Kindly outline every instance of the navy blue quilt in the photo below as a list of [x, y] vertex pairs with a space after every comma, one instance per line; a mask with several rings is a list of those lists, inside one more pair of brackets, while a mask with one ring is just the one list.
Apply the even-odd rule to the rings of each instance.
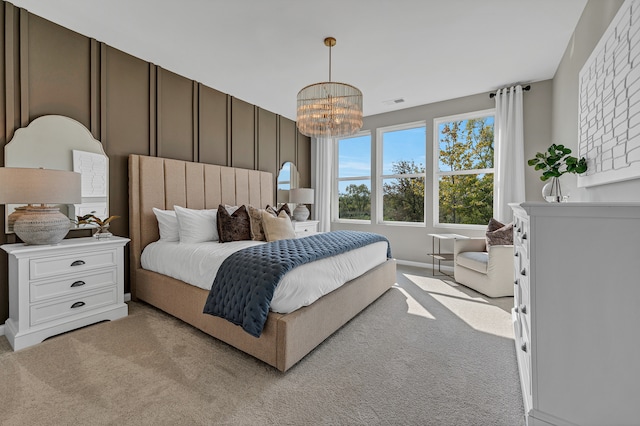
[[224, 261], [218, 271], [204, 307], [204, 313], [224, 318], [233, 323], [241, 326], [247, 332], [256, 337], [260, 336], [267, 318], [271, 301], [276, 287], [286, 273], [299, 265], [335, 255], [379, 241], [387, 241], [387, 257], [391, 259], [391, 252], [388, 240], [380, 234], [355, 231], [333, 231], [296, 239], [281, 240], [247, 248], [235, 252]]

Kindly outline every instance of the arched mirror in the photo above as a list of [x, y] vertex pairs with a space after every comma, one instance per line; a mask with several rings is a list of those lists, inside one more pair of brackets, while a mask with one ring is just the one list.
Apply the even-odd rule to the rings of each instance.
[[[92, 212], [100, 218], [109, 217], [108, 178], [109, 163], [101, 142], [95, 139], [84, 125], [68, 117], [56, 115], [46, 115], [33, 120], [27, 127], [16, 130], [12, 139], [5, 147], [5, 167], [40, 168], [81, 172], [82, 204], [61, 206], [61, 212], [66, 214], [72, 219]], [[13, 212], [17, 205], [6, 205], [6, 217]], [[5, 220], [5, 232], [10, 233], [8, 220]]]
[[296, 165], [291, 162], [285, 162], [279, 171], [277, 181], [277, 203], [281, 204], [289, 202], [289, 190], [298, 187], [299, 183], [299, 174]]

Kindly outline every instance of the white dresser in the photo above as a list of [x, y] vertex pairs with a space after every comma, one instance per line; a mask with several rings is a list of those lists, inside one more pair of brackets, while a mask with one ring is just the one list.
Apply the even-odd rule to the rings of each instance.
[[301, 237], [313, 234], [318, 232], [318, 227], [319, 221], [310, 220], [304, 221], [296, 221], [292, 221], [296, 233], [296, 237]]
[[513, 317], [517, 357], [526, 415], [528, 425], [640, 425], [640, 399], [640, 203], [524, 203], [511, 206], [514, 212], [515, 281]]
[[1, 247], [9, 256], [9, 317], [5, 324], [5, 335], [15, 351], [38, 343], [48, 337], [104, 320], [113, 320], [127, 316], [128, 308], [124, 301], [124, 247], [130, 239], [115, 237], [99, 240], [93, 237], [66, 239], [56, 245], [38, 245], [8, 244]]

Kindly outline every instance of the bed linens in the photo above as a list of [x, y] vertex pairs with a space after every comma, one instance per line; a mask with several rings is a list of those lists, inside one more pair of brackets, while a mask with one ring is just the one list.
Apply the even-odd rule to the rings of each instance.
[[[378, 265], [386, 261], [387, 242], [379, 242], [344, 253], [303, 265], [288, 272], [277, 286], [271, 302], [271, 311], [284, 314], [293, 312], [301, 307], [309, 305], [321, 297]], [[186, 244], [175, 242], [158, 241], [148, 245], [141, 254], [141, 265], [144, 269], [166, 275], [203, 289], [210, 290], [218, 269], [223, 260], [231, 254], [241, 249], [265, 243], [261, 241], [237, 241], [228, 243], [208, 242], [196, 244]]]

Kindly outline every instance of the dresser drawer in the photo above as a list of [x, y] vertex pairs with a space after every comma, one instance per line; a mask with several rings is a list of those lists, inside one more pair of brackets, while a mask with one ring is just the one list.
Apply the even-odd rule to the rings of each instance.
[[304, 235], [313, 233], [317, 232], [317, 222], [295, 222], [294, 225], [294, 229], [297, 235]]
[[87, 292], [80, 294], [73, 298], [68, 298], [64, 300], [53, 303], [46, 303], [34, 304], [30, 306], [30, 325], [33, 326], [40, 324], [46, 323], [92, 310], [97, 308], [114, 304], [117, 302], [117, 287], [113, 286], [104, 290], [93, 292]]
[[42, 258], [31, 259], [29, 263], [30, 279], [33, 280], [62, 274], [71, 273], [111, 266], [116, 266], [117, 262], [117, 254], [115, 249], [113, 250], [107, 250], [88, 252], [79, 252], [75, 254]]
[[113, 267], [108, 269], [95, 272], [89, 271], [68, 275], [63, 278], [35, 281], [30, 283], [30, 302], [37, 302], [57, 297], [63, 297], [69, 295], [76, 294], [104, 287], [113, 286], [117, 284], [117, 269]]

